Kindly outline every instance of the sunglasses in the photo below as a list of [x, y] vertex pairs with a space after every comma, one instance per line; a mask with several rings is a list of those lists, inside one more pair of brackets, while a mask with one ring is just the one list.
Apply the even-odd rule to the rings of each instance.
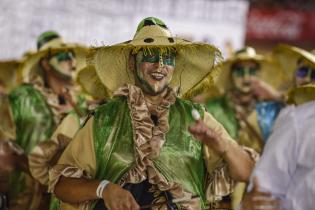
[[306, 66], [302, 66], [300, 67], [296, 70], [296, 74], [295, 74], [297, 78], [305, 78], [309, 76], [310, 76], [311, 80], [315, 81], [315, 69], [311, 67]]
[[247, 67], [241, 66], [237, 66], [232, 69], [233, 74], [238, 77], [244, 77], [246, 75], [253, 76], [257, 75], [257, 73], [259, 69], [258, 67]]

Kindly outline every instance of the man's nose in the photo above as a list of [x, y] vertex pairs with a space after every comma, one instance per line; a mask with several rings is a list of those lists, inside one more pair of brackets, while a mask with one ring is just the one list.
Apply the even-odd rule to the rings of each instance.
[[246, 81], [250, 81], [251, 77], [248, 73], [245, 73], [243, 77], [244, 80]]
[[159, 61], [160, 62], [155, 62], [154, 65], [155, 68], [159, 70], [160, 70], [165, 66], [163, 62]]
[[76, 60], [74, 59], [72, 59], [68, 61], [68, 63], [69, 67], [73, 70], [75, 70], [76, 64]]

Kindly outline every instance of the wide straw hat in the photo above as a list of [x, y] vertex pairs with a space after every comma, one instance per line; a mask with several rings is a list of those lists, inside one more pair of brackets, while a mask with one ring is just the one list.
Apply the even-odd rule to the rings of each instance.
[[80, 85], [84, 92], [85, 92], [90, 95], [95, 99], [99, 99], [110, 98], [111, 96], [109, 92], [103, 84], [97, 74], [95, 70], [94, 66], [89, 65], [87, 66], [86, 66], [82, 69], [78, 71], [77, 78], [76, 82]]
[[295, 84], [292, 82], [297, 66], [298, 62], [302, 59], [307, 60], [308, 64], [315, 68], [315, 51], [309, 52], [300, 48], [288, 45], [283, 44], [279, 44], [273, 49], [272, 54], [274, 58], [278, 61], [281, 66], [285, 71], [291, 81], [291, 85]]
[[260, 79], [266, 82], [275, 88], [278, 89], [282, 87], [284, 83], [286, 83], [288, 79], [280, 65], [274, 60], [270, 57], [261, 55], [256, 53], [255, 49], [251, 47], [246, 47], [238, 51], [236, 51], [234, 55], [223, 62], [221, 66], [221, 70], [220, 74], [217, 78], [215, 85], [219, 90], [222, 94], [234, 87], [231, 79], [231, 75], [232, 65], [237, 62], [244, 61], [253, 61], [259, 64], [260, 68], [258, 75]]
[[[176, 51], [175, 69], [172, 81], [171, 82], [171, 86], [179, 89], [179, 95], [181, 96], [190, 91], [201, 81], [206, 78], [212, 83], [216, 74], [215, 65], [221, 57], [220, 51], [215, 47], [209, 44], [193, 42], [173, 36], [165, 24], [157, 18], [149, 17], [141, 21], [137, 29], [137, 31], [133, 39], [128, 41], [110, 46], [105, 46], [93, 49], [87, 57], [87, 64], [93, 66], [97, 75], [102, 83], [110, 93], [127, 83], [131, 84], [135, 84], [133, 73], [129, 68], [128, 63], [130, 54], [135, 54], [141, 50], [145, 50], [145, 52], [149, 52], [154, 49], [158, 49], [164, 52], [171, 50]], [[93, 88], [87, 92], [97, 91], [97, 88]]]
[[299, 86], [301, 87], [296, 87], [290, 90], [288, 94], [288, 98], [287, 102], [288, 104], [292, 104], [299, 105], [310, 101], [314, 101], [315, 99], [315, 85], [313, 84], [307, 84], [309, 85]]
[[19, 74], [20, 79], [24, 82], [31, 82], [33, 78], [37, 76], [40, 69], [39, 61], [42, 58], [49, 55], [53, 55], [59, 52], [63, 52], [68, 51], [74, 52], [76, 59], [76, 69], [83, 69], [86, 64], [86, 59], [85, 59], [88, 48], [82, 45], [73, 43], [65, 43], [61, 37], [56, 32], [52, 31], [47, 31], [40, 35], [38, 39], [37, 44], [38, 50], [34, 52], [31, 51], [24, 55], [24, 58], [18, 70], [20, 75]]

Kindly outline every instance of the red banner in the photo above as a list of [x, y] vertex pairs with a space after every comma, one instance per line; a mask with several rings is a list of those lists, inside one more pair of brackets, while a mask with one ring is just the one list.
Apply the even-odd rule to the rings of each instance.
[[310, 10], [302, 11], [298, 10], [282, 9], [265, 9], [251, 8], [248, 15], [246, 39], [249, 40], [285, 41], [315, 41], [315, 10]]

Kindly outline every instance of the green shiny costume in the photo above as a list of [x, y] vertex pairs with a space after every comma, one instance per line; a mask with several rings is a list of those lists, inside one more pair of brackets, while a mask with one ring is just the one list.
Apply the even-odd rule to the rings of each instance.
[[208, 112], [212, 114], [214, 118], [220, 122], [224, 127], [233, 139], [237, 139], [239, 138], [238, 133], [238, 131], [240, 128], [238, 121], [235, 116], [236, 114], [233, 105], [229, 100], [227, 96], [222, 96], [224, 97], [218, 97], [206, 103], [206, 107]]
[[[205, 208], [206, 169], [203, 157], [203, 147], [201, 142], [195, 140], [187, 130], [188, 126], [195, 121], [190, 114], [193, 108], [199, 110], [203, 118], [204, 112], [200, 105], [195, 104], [177, 98], [175, 103], [170, 107], [169, 116], [169, 130], [166, 136], [166, 141], [162, 148], [160, 155], [153, 160], [155, 167], [163, 177], [164, 176], [168, 181], [182, 184], [184, 190], [200, 196], [202, 209]], [[94, 144], [96, 160], [96, 179], [106, 179], [117, 184], [124, 174], [134, 166], [135, 162], [133, 136], [132, 126], [129, 108], [125, 97], [120, 97], [96, 109], [93, 127]]]
[[43, 95], [31, 85], [22, 85], [16, 89], [9, 95], [10, 105], [12, 110], [17, 132], [16, 139], [16, 143], [18, 144], [25, 150], [26, 154], [30, 153], [33, 148], [40, 142], [49, 139], [53, 132], [56, 125], [54, 121], [53, 114]]
[[[16, 128], [16, 143], [21, 146], [24, 150], [26, 154], [29, 154], [32, 150], [39, 142], [49, 140], [53, 133], [57, 125], [57, 122], [55, 122], [53, 113], [50, 106], [47, 104], [45, 96], [31, 84], [23, 84], [14, 90], [8, 95], [9, 99], [10, 107], [12, 111], [15, 124]], [[10, 194], [11, 198], [15, 197], [25, 189], [25, 174], [15, 170], [10, 178], [10, 185], [15, 187], [11, 187]], [[83, 112], [86, 106], [84, 101], [80, 95], [78, 98], [78, 104]], [[74, 111], [70, 111], [69, 114], [73, 114], [79, 119], [77, 115]]]
[[[53, 117], [53, 115], [43, 95], [31, 85], [23, 85], [13, 90], [9, 95], [9, 101], [16, 127], [16, 143], [21, 146], [24, 150], [26, 154], [29, 154], [34, 147], [40, 142], [49, 139], [53, 132], [55, 127], [55, 123]], [[15, 197], [24, 190], [25, 186], [25, 174], [15, 170], [10, 178], [10, 186], [15, 186], [11, 188], [10, 193], [11, 198]]]

